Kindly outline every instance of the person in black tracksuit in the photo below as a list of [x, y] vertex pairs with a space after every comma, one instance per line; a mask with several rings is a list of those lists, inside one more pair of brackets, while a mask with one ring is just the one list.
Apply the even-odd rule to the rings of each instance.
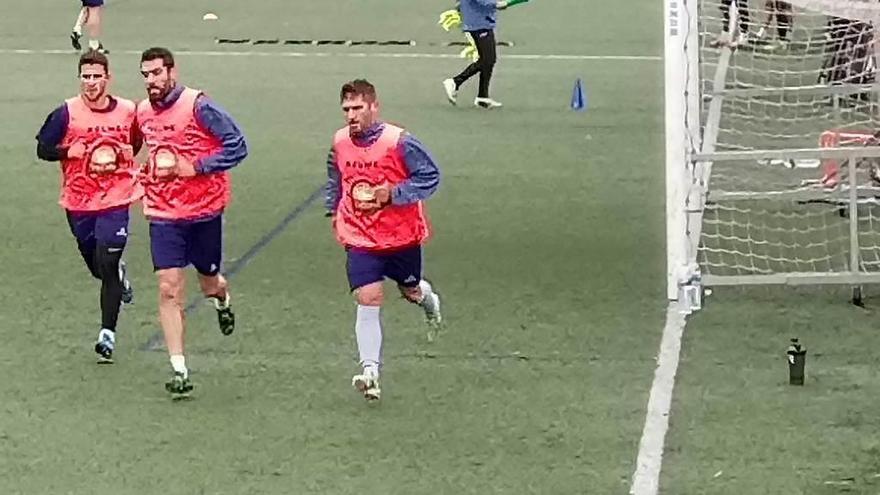
[[462, 84], [475, 75], [479, 74], [479, 88], [474, 104], [482, 108], [493, 108], [502, 107], [501, 103], [489, 98], [490, 83], [496, 59], [496, 50], [495, 31], [497, 10], [507, 8], [507, 0], [461, 0], [459, 7], [462, 19], [462, 30], [473, 39], [479, 57], [477, 61], [469, 65], [460, 73], [454, 77], [442, 81], [448, 99], [454, 106], [457, 102], [457, 93]]

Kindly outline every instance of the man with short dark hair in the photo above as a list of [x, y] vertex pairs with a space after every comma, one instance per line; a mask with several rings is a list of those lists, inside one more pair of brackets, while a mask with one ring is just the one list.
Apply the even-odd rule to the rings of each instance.
[[243, 161], [248, 153], [245, 138], [233, 118], [202, 92], [178, 84], [178, 73], [173, 54], [165, 48], [155, 47], [142, 52], [141, 69], [148, 97], [139, 103], [137, 109], [138, 124], [149, 152], [144, 177], [144, 212], [149, 221], [152, 260], [159, 282], [159, 316], [172, 368], [172, 378], [165, 386], [175, 399], [186, 397], [193, 388], [184, 359], [185, 317], [185, 268], [192, 264], [196, 269], [202, 294], [214, 303], [221, 333], [226, 336], [234, 332], [235, 323], [227, 281], [220, 272], [222, 263], [222, 215], [231, 197], [231, 182], [228, 171]]
[[68, 99], [48, 116], [37, 136], [37, 155], [41, 160], [61, 162], [62, 181], [60, 203], [65, 210], [70, 229], [76, 239], [80, 253], [93, 277], [101, 281], [100, 297], [101, 327], [95, 347], [99, 362], [112, 363], [116, 340], [116, 328], [121, 302], [132, 302], [132, 289], [125, 275], [125, 265], [121, 258], [128, 239], [129, 205], [141, 197], [141, 189], [137, 181], [138, 171], [133, 158], [142, 145], [136, 130], [134, 102], [111, 95], [108, 90], [111, 78], [108, 58], [98, 51], [89, 51], [79, 58], [80, 94]]
[[422, 246], [430, 234], [423, 204], [438, 188], [440, 177], [439, 170], [433, 158], [421, 142], [399, 127], [379, 120], [379, 104], [374, 86], [366, 80], [358, 79], [343, 85], [340, 96], [342, 110], [347, 125], [336, 132], [327, 165], [328, 173], [326, 208], [332, 217], [336, 239], [346, 250], [348, 283], [358, 303], [355, 329], [361, 372], [352, 378], [352, 384], [368, 400], [380, 399], [379, 374], [382, 358], [382, 334], [380, 311], [383, 301], [383, 282], [386, 277], [394, 280], [403, 296], [409, 301], [423, 308], [429, 327], [429, 338], [433, 338], [442, 321], [439, 296], [422, 276]]

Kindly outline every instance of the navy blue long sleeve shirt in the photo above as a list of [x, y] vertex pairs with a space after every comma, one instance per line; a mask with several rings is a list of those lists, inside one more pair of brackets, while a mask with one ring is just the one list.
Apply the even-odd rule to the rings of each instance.
[[[425, 146], [416, 138], [408, 133], [404, 133], [398, 143], [398, 149], [403, 158], [409, 174], [409, 178], [393, 187], [391, 196], [392, 204], [399, 205], [409, 204], [428, 199], [437, 190], [440, 180], [440, 172], [435, 160]], [[330, 213], [334, 213], [342, 196], [340, 174], [333, 148], [331, 148], [327, 162], [328, 180], [326, 186], [325, 206]], [[376, 141], [384, 129], [384, 123], [378, 121], [362, 133], [352, 138], [356, 146], [368, 146]]]

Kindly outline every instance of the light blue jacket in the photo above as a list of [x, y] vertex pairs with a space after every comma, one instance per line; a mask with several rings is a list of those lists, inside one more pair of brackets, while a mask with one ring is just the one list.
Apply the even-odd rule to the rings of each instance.
[[460, 10], [462, 21], [462, 30], [466, 32], [487, 29], [494, 29], [496, 24], [497, 0], [460, 0]]

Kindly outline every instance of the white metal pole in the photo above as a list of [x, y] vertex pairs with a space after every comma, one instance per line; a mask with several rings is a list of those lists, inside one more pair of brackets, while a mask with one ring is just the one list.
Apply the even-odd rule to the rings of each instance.
[[[688, 265], [688, 247], [686, 207], [688, 176], [688, 132], [686, 119], [688, 111], [688, 57], [685, 49], [691, 22], [688, 15], [688, 4], [696, 4], [695, 0], [664, 0], [664, 42], [665, 54], [664, 58], [665, 108], [665, 153], [667, 265], [667, 297], [671, 300], [678, 299], [678, 286], [685, 267]], [[697, 13], [695, 7], [691, 13]], [[698, 94], [690, 96], [699, 98]]]
[[852, 275], [856, 278], [860, 273], [860, 249], [858, 221], [859, 222], [858, 202], [857, 163], [857, 158], [851, 156], [847, 162], [849, 190], [848, 199], [850, 249], [850, 264], [849, 269]]

